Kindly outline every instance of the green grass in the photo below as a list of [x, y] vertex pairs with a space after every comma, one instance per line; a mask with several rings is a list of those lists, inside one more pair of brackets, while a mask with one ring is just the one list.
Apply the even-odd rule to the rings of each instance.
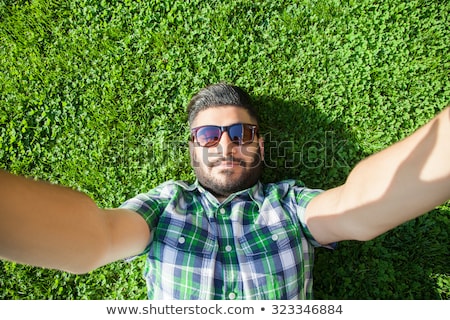
[[[187, 129], [185, 107], [192, 94], [207, 84], [224, 81], [240, 85], [249, 90], [259, 105], [267, 144], [267, 168], [263, 175], [266, 182], [295, 176], [311, 187], [330, 188], [343, 182], [351, 167], [362, 158], [390, 145], [414, 131], [450, 102], [450, 3], [446, 1], [396, 0], [368, 1], [307, 0], [301, 1], [113, 1], [14, 1], [0, 0], [0, 167], [15, 173], [66, 185], [87, 193], [102, 207], [116, 207], [126, 199], [170, 179], [193, 180], [186, 145]], [[368, 243], [344, 242], [334, 253], [324, 249], [317, 250], [314, 287], [316, 299], [450, 299], [450, 203], [446, 204]], [[81, 276], [0, 261], [0, 299], [142, 299], [146, 297], [145, 284], [141, 277], [143, 259], [130, 263], [118, 262]]]

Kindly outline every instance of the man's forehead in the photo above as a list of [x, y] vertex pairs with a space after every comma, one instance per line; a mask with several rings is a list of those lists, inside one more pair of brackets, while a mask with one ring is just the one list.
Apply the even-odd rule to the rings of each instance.
[[206, 125], [213, 125], [224, 126], [242, 122], [243, 123], [252, 123], [257, 124], [255, 120], [251, 117], [247, 110], [241, 107], [235, 106], [213, 106], [199, 112], [192, 123], [191, 122], [191, 127], [196, 127]]

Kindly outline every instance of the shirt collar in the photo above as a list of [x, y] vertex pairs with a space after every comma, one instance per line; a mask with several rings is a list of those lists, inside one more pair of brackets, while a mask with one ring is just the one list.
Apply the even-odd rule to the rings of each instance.
[[[259, 180], [255, 185], [247, 189], [242, 190], [232, 194], [222, 203], [230, 202], [239, 199], [244, 200], [248, 200], [247, 198], [252, 199], [260, 208], [262, 204], [264, 199], [263, 185]], [[184, 182], [175, 182], [187, 191], [193, 191], [198, 190], [199, 193], [203, 195], [211, 202], [216, 204], [220, 204], [216, 197], [214, 196], [199, 183], [197, 178], [193, 184], [188, 184]]]

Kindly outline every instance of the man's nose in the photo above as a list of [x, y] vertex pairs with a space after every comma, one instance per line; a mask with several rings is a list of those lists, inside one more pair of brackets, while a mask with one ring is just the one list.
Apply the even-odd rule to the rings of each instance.
[[228, 131], [223, 133], [216, 148], [217, 148], [218, 153], [220, 153], [224, 156], [227, 156], [233, 152], [234, 147], [238, 146], [236, 145], [238, 144], [233, 143], [231, 139], [230, 138]]

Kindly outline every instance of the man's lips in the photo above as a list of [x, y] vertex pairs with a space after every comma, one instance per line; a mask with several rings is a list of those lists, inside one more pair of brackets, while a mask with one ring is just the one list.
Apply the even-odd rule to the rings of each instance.
[[219, 165], [216, 166], [221, 166], [230, 167], [239, 166], [240, 164], [240, 162], [238, 161], [223, 161], [217, 164]]
[[222, 159], [217, 161], [216, 160], [213, 164], [212, 162], [212, 166], [217, 167], [225, 167], [229, 168], [239, 166], [241, 166], [242, 162], [241, 160], [235, 159]]

